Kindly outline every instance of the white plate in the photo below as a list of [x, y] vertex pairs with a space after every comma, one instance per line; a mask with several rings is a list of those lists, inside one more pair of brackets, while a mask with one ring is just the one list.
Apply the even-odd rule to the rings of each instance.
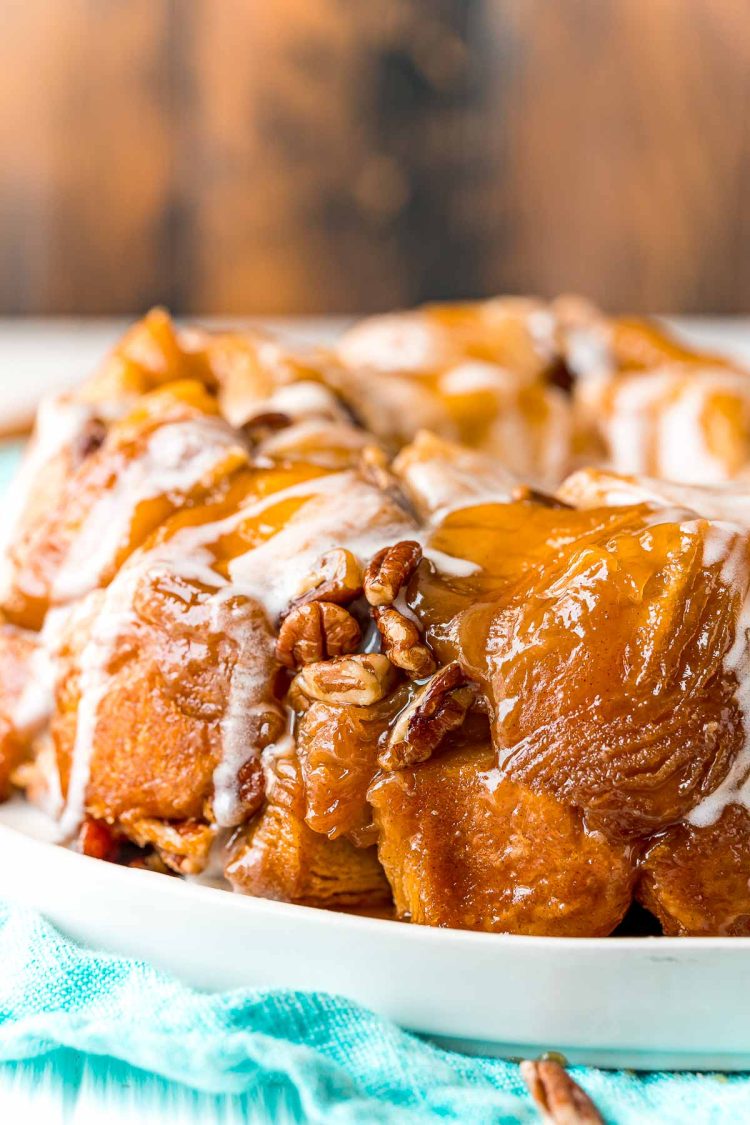
[[[49, 826], [24, 804], [16, 801], [0, 808], [0, 897], [36, 908], [72, 937], [103, 950], [146, 959], [195, 986], [212, 989], [244, 986], [317, 989], [346, 995], [408, 1027], [471, 1051], [527, 1057], [548, 1049], [560, 1050], [573, 1062], [641, 1068], [750, 1070], [750, 939], [544, 939], [435, 930], [243, 897], [147, 872], [122, 868], [83, 857], [35, 838]], [[22, 353], [37, 375], [27, 409], [40, 391], [79, 375], [86, 359], [80, 343], [89, 334], [91, 360], [102, 352], [101, 332], [115, 334], [116, 326], [0, 322], [0, 370], [16, 366], [5, 362]], [[698, 343], [727, 349], [750, 361], [750, 327], [747, 320], [681, 322]], [[330, 323], [284, 325], [309, 338], [327, 337]], [[60, 376], [60, 342], [68, 342], [76, 364]]]
[[548, 1049], [562, 1051], [570, 1061], [604, 1066], [735, 1070], [750, 1069], [750, 939], [678, 939], [656, 938], [557, 939], [484, 934], [413, 926], [240, 896], [146, 871], [123, 868], [85, 857], [34, 837], [49, 823], [19, 801], [0, 808], [0, 897], [36, 908], [72, 937], [98, 949], [143, 958], [199, 988], [286, 987], [334, 992], [354, 999], [410, 1029], [429, 1034], [466, 1051], [530, 1057]]

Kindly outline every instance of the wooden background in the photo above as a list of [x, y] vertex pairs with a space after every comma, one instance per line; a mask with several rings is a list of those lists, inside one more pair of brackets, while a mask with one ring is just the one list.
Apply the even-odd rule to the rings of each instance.
[[750, 3], [746, 0], [0, 0], [0, 313], [132, 313], [158, 300], [181, 312], [302, 313], [366, 311], [438, 297], [513, 291], [581, 290], [612, 308], [713, 312], [750, 311]]

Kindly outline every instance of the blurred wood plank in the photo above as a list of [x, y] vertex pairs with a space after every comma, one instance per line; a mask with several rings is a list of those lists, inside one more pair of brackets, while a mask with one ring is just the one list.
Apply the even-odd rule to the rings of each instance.
[[0, 306], [3, 311], [107, 312], [131, 311], [169, 294], [169, 198], [171, 187], [169, 52], [171, 5], [167, 0], [30, 0], [22, 3], [4, 2], [0, 43], [0, 149], [4, 155], [0, 175]]
[[463, 37], [467, 12], [477, 0], [444, 2], [433, 16], [428, 5], [400, 0], [345, 4], [338, 0], [276, 0], [275, 4], [197, 0], [191, 6], [184, 64], [190, 86], [180, 131], [190, 164], [189, 173], [181, 179], [186, 220], [193, 239], [188, 305], [197, 309], [268, 312], [353, 311], [402, 304], [441, 290], [462, 290], [462, 234], [455, 232], [452, 209], [464, 175], [461, 125], [469, 60]]
[[504, 112], [487, 118], [489, 135], [508, 129], [497, 168], [495, 198], [484, 219], [488, 233], [511, 231], [485, 259], [484, 288], [532, 289], [550, 294], [566, 289], [580, 290], [614, 308], [737, 311], [750, 308], [750, 8], [736, 0], [597, 0], [487, 0], [488, 32], [498, 52], [512, 40], [516, 81]]
[[249, 314], [368, 311], [432, 298], [509, 291], [580, 290], [614, 308], [726, 312], [750, 309], [750, 13], [741, 0], [276, 0], [5, 0], [0, 57], [0, 312], [134, 312], [157, 300], [183, 311]]

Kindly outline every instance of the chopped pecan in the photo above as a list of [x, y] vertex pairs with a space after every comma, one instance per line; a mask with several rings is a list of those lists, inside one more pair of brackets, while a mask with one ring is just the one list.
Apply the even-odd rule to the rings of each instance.
[[251, 756], [239, 767], [236, 780], [237, 790], [237, 802], [238, 808], [237, 819], [241, 818], [240, 822], [247, 820], [258, 810], [262, 803], [265, 795], [265, 777], [259, 753]]
[[114, 862], [118, 857], [120, 846], [120, 842], [112, 827], [104, 821], [87, 815], [82, 823], [76, 843], [76, 848], [84, 855], [103, 860]]
[[415, 541], [406, 540], [380, 550], [371, 560], [364, 576], [364, 593], [371, 606], [383, 606], [392, 604], [399, 592], [407, 583], [421, 560], [422, 552], [420, 544]]
[[292, 418], [286, 413], [275, 411], [266, 411], [253, 416], [244, 423], [242, 429], [250, 439], [257, 441], [270, 434], [285, 428], [292, 424]]
[[308, 699], [337, 704], [349, 704], [357, 706], [368, 706], [380, 701], [393, 689], [398, 678], [397, 670], [387, 657], [381, 654], [357, 654], [337, 658], [328, 661], [306, 665], [295, 678], [290, 689], [291, 700], [296, 700], [299, 693]]
[[531, 486], [519, 484], [512, 489], [511, 496], [512, 501], [530, 501], [549, 508], [572, 509], [572, 505], [552, 494], [531, 487]]
[[412, 678], [420, 679], [432, 675], [436, 669], [436, 663], [428, 646], [424, 643], [418, 626], [398, 610], [392, 607], [381, 607], [373, 610], [373, 615], [382, 640], [383, 649], [391, 662], [406, 672]]
[[591, 1099], [573, 1080], [564, 1068], [557, 1062], [550, 1059], [543, 1059], [538, 1061], [524, 1060], [520, 1065], [521, 1074], [538, 1109], [546, 1125], [603, 1125], [603, 1120]]
[[279, 661], [290, 669], [356, 651], [361, 639], [361, 630], [355, 618], [342, 606], [329, 602], [311, 602], [296, 607], [286, 616], [280, 628], [276, 651]]
[[430, 757], [448, 732], [461, 725], [477, 694], [477, 685], [470, 681], [459, 663], [453, 662], [438, 671], [416, 694], [410, 703], [397, 718], [378, 760], [383, 769], [391, 771], [422, 762]]
[[152, 846], [156, 849], [166, 865], [181, 874], [198, 874], [204, 869], [216, 830], [210, 825], [195, 820], [171, 821], [148, 817], [139, 818], [137, 814], [130, 813], [121, 817], [121, 822], [130, 839], [140, 847]]
[[307, 711], [313, 701], [312, 697], [307, 695], [299, 682], [299, 677], [295, 677], [289, 686], [286, 700], [289, 707], [294, 711], [301, 715]]
[[314, 572], [307, 577], [300, 586], [298, 594], [282, 616], [282, 620], [297, 607], [311, 602], [326, 601], [342, 605], [353, 601], [362, 594], [362, 569], [356, 557], [349, 551], [343, 548], [335, 548], [322, 556]]
[[367, 445], [362, 450], [360, 460], [361, 471], [367, 481], [384, 491], [388, 491], [399, 483], [390, 471], [388, 458], [383, 449], [376, 445]]
[[76, 465], [81, 462], [101, 448], [107, 436], [107, 424], [99, 418], [94, 416], [87, 421], [76, 439], [73, 452]]
[[154, 852], [148, 852], [130, 861], [127, 866], [134, 869], [149, 870], [161, 874], [173, 875], [177, 873], [169, 868], [158, 853]]

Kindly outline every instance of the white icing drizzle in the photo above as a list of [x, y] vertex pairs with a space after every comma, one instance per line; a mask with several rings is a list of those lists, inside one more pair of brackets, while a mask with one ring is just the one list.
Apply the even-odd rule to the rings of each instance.
[[253, 412], [257, 414], [269, 411], [278, 411], [286, 414], [294, 420], [317, 417], [346, 421], [347, 415], [335, 395], [324, 385], [310, 380], [302, 380], [279, 386], [267, 400], [257, 404]]
[[565, 332], [566, 364], [577, 378], [587, 381], [607, 377], [615, 372], [615, 364], [606, 329], [599, 324], [588, 324], [568, 328]]
[[330, 421], [324, 418], [313, 417], [301, 420], [269, 436], [258, 445], [256, 451], [258, 455], [279, 459], [285, 456], [295, 460], [313, 460], [319, 463], [335, 463], [337, 453], [360, 450], [370, 441], [365, 431], [356, 429], [347, 423]]
[[208, 477], [233, 451], [244, 452], [235, 432], [220, 418], [206, 417], [164, 424], [153, 431], [141, 456], [135, 457], [123, 466], [112, 486], [101, 491], [71, 542], [65, 558], [56, 575], [52, 590], [54, 600], [59, 603], [79, 598], [98, 585], [104, 571], [127, 541], [132, 521], [141, 502], [165, 495], [187, 493]]
[[450, 512], [482, 504], [510, 502], [518, 481], [498, 463], [480, 454], [438, 442], [433, 452], [430, 448], [431, 437], [419, 434], [414, 445], [397, 459], [395, 466], [410, 498], [421, 515], [435, 523], [444, 519]]
[[702, 799], [685, 817], [686, 822], [696, 827], [706, 827], [716, 822], [728, 806], [738, 804], [750, 810], [750, 548], [747, 532], [750, 527], [750, 493], [742, 486], [722, 486], [706, 487], [683, 485], [640, 477], [618, 477], [615, 473], [581, 470], [570, 477], [560, 490], [561, 495], [584, 507], [603, 505], [616, 506], [648, 502], [656, 505], [652, 520], [681, 522], [697, 514], [710, 521], [703, 546], [702, 566], [711, 567], [721, 563], [720, 577], [723, 584], [737, 595], [739, 607], [733, 644], [724, 657], [724, 671], [735, 676], [737, 683], [735, 698], [742, 714], [745, 742], [724, 779], [715, 790]]
[[747, 485], [727, 484], [710, 486], [688, 485], [658, 480], [644, 476], [628, 476], [602, 470], [584, 469], [576, 472], [564, 481], [558, 492], [559, 496], [578, 507], [609, 506], [617, 507], [645, 503], [650, 503], [684, 513], [697, 513], [711, 521], [728, 522], [740, 527], [750, 529], [750, 489]]
[[478, 360], [468, 360], [446, 370], [440, 378], [440, 390], [447, 395], [461, 395], [483, 390], [507, 392], [515, 392], [519, 382], [518, 377], [511, 372], [495, 364]]
[[[415, 625], [421, 633], [423, 629], [421, 621], [407, 603], [406, 598], [406, 591], [404, 587], [399, 591], [393, 603], [394, 608]], [[377, 651], [374, 647], [368, 651]], [[380, 634], [375, 630], [379, 638]]]
[[[63, 818], [63, 831], [72, 834], [83, 813], [99, 708], [110, 685], [108, 670], [117, 642], [134, 624], [133, 599], [140, 581], [153, 578], [160, 572], [198, 581], [208, 588], [213, 627], [233, 637], [240, 653], [231, 671], [227, 703], [221, 725], [222, 755], [215, 772], [214, 810], [218, 824], [233, 824], [236, 812], [236, 778], [241, 767], [256, 750], [247, 740], [248, 722], [259, 708], [269, 710], [267, 670], [263, 660], [252, 660], [253, 651], [263, 646], [261, 635], [248, 624], [248, 610], [226, 608], [233, 598], [245, 599], [262, 607], [271, 625], [297, 592], [302, 578], [312, 571], [323, 553], [334, 547], [345, 546], [364, 561], [382, 547], [401, 539], [420, 537], [409, 519], [352, 471], [345, 471], [302, 482], [248, 503], [218, 522], [182, 527], [170, 539], [136, 555], [122, 568], [106, 591], [93, 595], [102, 599], [92, 620], [90, 635], [80, 658], [80, 700], [67, 803]], [[246, 520], [254, 518], [297, 496], [306, 502], [275, 535], [228, 563], [228, 579], [215, 570], [212, 546]], [[463, 575], [474, 572], [476, 565], [427, 549], [426, 554], [442, 571]]]
[[557, 330], [557, 318], [551, 309], [543, 307], [538, 307], [529, 312], [527, 318], [527, 325], [535, 347], [542, 357], [547, 363], [552, 362], [558, 353]]
[[741, 606], [735, 628], [734, 642], [724, 658], [724, 671], [735, 675], [737, 682], [735, 697], [742, 714], [745, 740], [728, 773], [719, 786], [692, 809], [685, 819], [692, 826], [700, 828], [714, 824], [729, 805], [739, 805], [750, 810], [750, 576], [747, 536], [728, 525], [712, 525], [705, 546], [704, 565], [713, 565], [722, 560], [721, 580], [728, 588], [737, 592]]
[[55, 749], [50, 733], [46, 732], [39, 741], [34, 764], [39, 776], [40, 784], [34, 787], [33, 803], [55, 823], [50, 834], [52, 842], [57, 842], [61, 837], [58, 821], [64, 806]]
[[261, 762], [264, 774], [266, 795], [271, 798], [278, 781], [278, 777], [276, 769], [276, 764], [281, 761], [293, 758], [296, 750], [296, 742], [290, 730], [276, 742], [262, 751], [261, 756]]
[[54, 703], [54, 690], [58, 669], [58, 656], [61, 639], [69, 618], [69, 609], [63, 607], [48, 611], [31, 658], [22, 694], [9, 715], [12, 725], [23, 735], [32, 735], [41, 729], [51, 716]]
[[227, 860], [228, 845], [233, 834], [230, 829], [223, 828], [217, 830], [211, 842], [204, 868], [200, 873], [183, 875], [184, 881], [200, 886], [206, 886], [223, 889], [227, 889], [228, 885], [224, 872]]
[[0, 597], [6, 597], [12, 578], [12, 568], [8, 550], [21, 528], [28, 503], [34, 491], [41, 472], [83, 433], [94, 412], [91, 405], [77, 402], [66, 397], [51, 397], [42, 400], [38, 409], [33, 436], [26, 449], [20, 468], [3, 498], [3, 517], [0, 523]]
[[702, 378], [683, 390], [670, 406], [662, 411], [658, 429], [658, 474], [669, 480], [707, 483], [726, 480], [730, 474], [728, 465], [710, 448], [702, 416], [706, 406], [707, 389]]
[[725, 482], [733, 474], [733, 467], [710, 444], [703, 415], [714, 394], [725, 394], [736, 397], [738, 414], [750, 400], [750, 389], [746, 376], [722, 369], [700, 368], [687, 373], [678, 368], [666, 367], [658, 370], [618, 376], [599, 394], [600, 428], [609, 446], [609, 458], [614, 469], [627, 473], [651, 472], [668, 480], [687, 483]]
[[[79, 658], [79, 699], [76, 717], [76, 731], [72, 753], [65, 805], [60, 820], [60, 830], [63, 838], [68, 838], [76, 832], [83, 819], [98, 710], [110, 686], [107, 671], [114, 643], [117, 638], [114, 626], [117, 619], [110, 606], [107, 613], [102, 605], [102, 612], [92, 615], [90, 634]], [[113, 584], [108, 591], [114, 597], [129, 585], [124, 581], [117, 586]]]
[[444, 348], [443, 334], [438, 326], [431, 323], [425, 314], [419, 312], [382, 315], [366, 320], [347, 332], [339, 343], [338, 352], [344, 363], [354, 367], [369, 367], [383, 371], [414, 370], [423, 369], [440, 362]]
[[426, 545], [423, 549], [424, 556], [442, 573], [451, 577], [468, 577], [479, 572], [482, 568], [473, 561], [452, 556]]
[[299, 591], [300, 580], [313, 571], [321, 556], [333, 547], [344, 546], [364, 563], [383, 547], [405, 538], [417, 538], [415, 530], [406, 516], [392, 505], [386, 507], [382, 496], [377, 490], [364, 483], [352, 472], [341, 472], [315, 483], [326, 484], [274, 537], [232, 562], [229, 566], [233, 581], [263, 604], [270, 620], [274, 621]]

